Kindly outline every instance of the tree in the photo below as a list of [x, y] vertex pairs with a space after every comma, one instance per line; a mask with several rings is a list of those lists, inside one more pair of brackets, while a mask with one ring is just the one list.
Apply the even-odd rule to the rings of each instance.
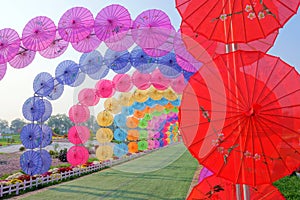
[[54, 115], [49, 118], [46, 123], [56, 134], [62, 135], [67, 134], [69, 129], [73, 126], [73, 124], [70, 120], [68, 116], [65, 114], [56, 114], [58, 115]]
[[97, 123], [96, 119], [94, 115], [91, 115], [88, 121], [84, 123], [83, 124], [83, 125], [88, 127], [92, 133], [96, 134], [97, 131], [100, 127]]
[[27, 123], [23, 120], [18, 118], [16, 119], [11, 122], [10, 129], [15, 133], [20, 133], [22, 129], [26, 124]]
[[0, 119], [0, 133], [4, 133], [6, 129], [7, 130], [9, 127], [8, 122], [9, 121], [5, 120]]

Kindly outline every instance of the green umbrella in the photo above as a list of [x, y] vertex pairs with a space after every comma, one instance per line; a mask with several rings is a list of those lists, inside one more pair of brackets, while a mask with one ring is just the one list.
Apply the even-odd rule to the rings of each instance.
[[140, 141], [138, 143], [138, 150], [143, 151], [147, 149], [148, 147], [148, 142], [144, 140]]
[[144, 129], [148, 127], [148, 121], [143, 118], [144, 119], [140, 119], [138, 126], [140, 128]]
[[139, 130], [139, 139], [142, 140], [146, 140], [148, 137], [148, 131], [144, 129], [143, 130]]
[[151, 120], [153, 116], [151, 115], [153, 114], [147, 113], [145, 114], [143, 119], [145, 119], [147, 121]]

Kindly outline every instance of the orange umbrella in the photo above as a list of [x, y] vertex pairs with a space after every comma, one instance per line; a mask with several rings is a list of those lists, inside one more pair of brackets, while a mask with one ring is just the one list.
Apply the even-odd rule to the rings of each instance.
[[140, 110], [135, 110], [133, 116], [137, 118], [143, 118], [145, 114], [145, 112]]
[[166, 109], [170, 110], [174, 108], [174, 107], [170, 102], [164, 106], [165, 108]]
[[128, 129], [127, 138], [127, 139], [131, 141], [135, 141], [139, 139], [139, 131], [135, 129], [130, 129], [129, 131]]
[[107, 145], [105, 146], [99, 146], [96, 151], [96, 156], [99, 160], [100, 161], [106, 160], [110, 158], [112, 158], [113, 154], [113, 150], [111, 146], [107, 146]]
[[133, 117], [128, 117], [126, 121], [126, 126], [129, 128], [137, 128], [138, 124], [139, 124], [139, 120], [137, 118]]
[[113, 138], [113, 133], [111, 129], [107, 128], [102, 128], [98, 129], [98, 130], [96, 134], [96, 138], [99, 143], [101, 143], [110, 142]]
[[120, 112], [121, 112], [121, 107], [120, 103], [116, 98], [112, 97], [113, 98], [109, 98], [105, 100], [104, 105], [105, 110], [106, 110], [114, 114], [116, 114]]
[[113, 122], [113, 116], [109, 111], [103, 110], [105, 111], [100, 112], [97, 117], [97, 123], [101, 126], [110, 126]]
[[147, 101], [147, 100], [149, 97], [147, 91], [148, 90], [141, 90], [137, 89], [137, 91], [136, 89], [132, 96], [134, 100], [141, 103]]
[[138, 144], [135, 142], [130, 142], [128, 145], [128, 150], [130, 153], [134, 153], [138, 152]]

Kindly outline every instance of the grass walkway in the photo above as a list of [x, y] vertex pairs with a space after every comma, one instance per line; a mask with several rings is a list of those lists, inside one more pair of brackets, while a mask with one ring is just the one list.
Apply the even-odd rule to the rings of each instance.
[[187, 193], [189, 189], [195, 171], [197, 167], [197, 161], [185, 149], [184, 144], [178, 144], [158, 151], [121, 165], [83, 177], [79, 179], [56, 186], [31, 195], [24, 198], [32, 200], [37, 199], [52, 199], [70, 199], [74, 200], [78, 199], [82, 199], [86, 200], [91, 199], [126, 199], [130, 200], [157, 199], [163, 200], [176, 199], [185, 199]]

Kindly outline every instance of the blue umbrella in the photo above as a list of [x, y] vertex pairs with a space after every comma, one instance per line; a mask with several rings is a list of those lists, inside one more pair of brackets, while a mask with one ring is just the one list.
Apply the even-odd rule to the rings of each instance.
[[24, 118], [30, 121], [36, 121], [40, 120], [43, 115], [45, 111], [45, 105], [43, 101], [43, 100], [38, 97], [31, 97], [27, 99], [23, 105], [22, 110], [22, 111]]
[[70, 85], [76, 81], [79, 71], [79, 65], [77, 64], [73, 61], [69, 60], [64, 60], [66, 61], [62, 61], [57, 67], [55, 71], [55, 74], [57, 81], [63, 84]]
[[35, 151], [31, 150], [23, 153], [20, 157], [20, 165], [22, 170], [27, 174], [31, 176], [38, 174], [39, 174], [42, 168], [42, 163], [43, 165], [42, 159], [39, 153]]
[[47, 172], [50, 168], [52, 161], [51, 154], [50, 156], [49, 152], [43, 149], [40, 151], [40, 155], [42, 162], [42, 166], [40, 171], [39, 174], [43, 174]]
[[114, 132], [114, 136], [115, 140], [120, 141], [125, 141], [126, 137], [127, 137], [127, 133], [121, 129], [117, 128]]
[[71, 84], [68, 86], [75, 87], [76, 87], [80, 85], [84, 82], [86, 75], [85, 73], [81, 72], [79, 72], [77, 77], [75, 81]]
[[157, 102], [151, 98], [148, 98], [146, 102], [144, 102], [146, 106], [153, 107], [155, 105], [156, 105]]
[[114, 155], [118, 157], [122, 157], [124, 155], [128, 152], [128, 146], [124, 143], [119, 143], [121, 144], [117, 144], [115, 145], [113, 151], [114, 149]]
[[89, 75], [96, 73], [100, 70], [103, 65], [103, 58], [100, 52], [96, 50], [93, 51], [89, 53], [84, 53], [80, 58], [79, 62], [79, 66], [82, 72], [83, 72]]
[[178, 97], [176, 100], [172, 101], [169, 102], [174, 106], [180, 106], [181, 101], [180, 100]]
[[122, 127], [120, 128], [126, 127], [126, 120], [127, 118], [125, 114], [118, 114], [116, 116], [115, 114], [114, 120], [114, 124], [118, 127]]
[[155, 59], [156, 58], [151, 57], [147, 54], [139, 47], [137, 46], [131, 51], [130, 58], [130, 62], [132, 66], [142, 73], [151, 73], [156, 68]]
[[134, 102], [132, 106], [134, 109], [139, 110], [144, 110], [146, 107], [145, 103], [139, 102]]
[[174, 78], [178, 77], [181, 73], [182, 72], [182, 68], [178, 65], [176, 59], [176, 55], [172, 52], [171, 52], [166, 55], [158, 58], [158, 67], [161, 73], [166, 77], [170, 78]]
[[33, 83], [33, 87], [35, 94], [42, 96], [46, 96], [50, 94], [53, 91], [54, 87], [54, 79], [50, 74], [46, 72], [41, 72], [43, 73], [39, 73], [35, 78]]
[[50, 144], [52, 140], [52, 134], [53, 134], [52, 130], [49, 126], [45, 125], [41, 125], [42, 134], [41, 147], [43, 148], [49, 145], [50, 145]]
[[98, 70], [98, 71], [92, 74], [88, 74], [89, 77], [95, 80], [99, 80], [103, 78], [109, 73], [109, 69], [106, 65], [102, 65]]
[[44, 99], [42, 100], [44, 103], [45, 109], [43, 114], [39, 121], [42, 122], [43, 122], [49, 119], [52, 113], [52, 106], [50, 102], [48, 100]]
[[54, 87], [52, 91], [51, 91], [49, 95], [46, 96], [47, 99], [51, 100], [55, 100], [59, 98], [63, 93], [64, 89], [64, 85], [60, 83], [55, 79], [54, 82]]
[[122, 69], [126, 67], [128, 65], [130, 65], [129, 62], [130, 55], [128, 51], [126, 50], [121, 52], [110, 50], [112, 49], [107, 49], [107, 50], [104, 57], [104, 62], [107, 66], [108, 68], [113, 70], [113, 71], [117, 70], [117, 71]]
[[42, 134], [42, 130], [40, 126], [41, 125], [35, 124], [29, 124], [25, 126], [24, 126], [21, 131], [20, 135], [20, 139], [25, 148], [29, 149], [33, 149], [38, 147], [41, 145], [42, 137], [41, 139]]
[[163, 140], [159, 140], [160, 147], [164, 147], [164, 141]]
[[129, 63], [124, 67], [122, 68], [117, 70], [113, 70], [115, 73], [120, 74], [124, 74], [130, 70], [131, 69], [131, 65]]
[[188, 82], [192, 75], [194, 75], [195, 72], [190, 72], [183, 70], [182, 69], [182, 73], [186, 82]]
[[168, 104], [169, 101], [165, 98], [164, 97], [159, 100], [156, 100], [156, 103], [160, 105], [164, 105]]
[[122, 106], [122, 110], [121, 113], [125, 115], [132, 115], [134, 112], [134, 108], [131, 106], [124, 106], [123, 108]]

